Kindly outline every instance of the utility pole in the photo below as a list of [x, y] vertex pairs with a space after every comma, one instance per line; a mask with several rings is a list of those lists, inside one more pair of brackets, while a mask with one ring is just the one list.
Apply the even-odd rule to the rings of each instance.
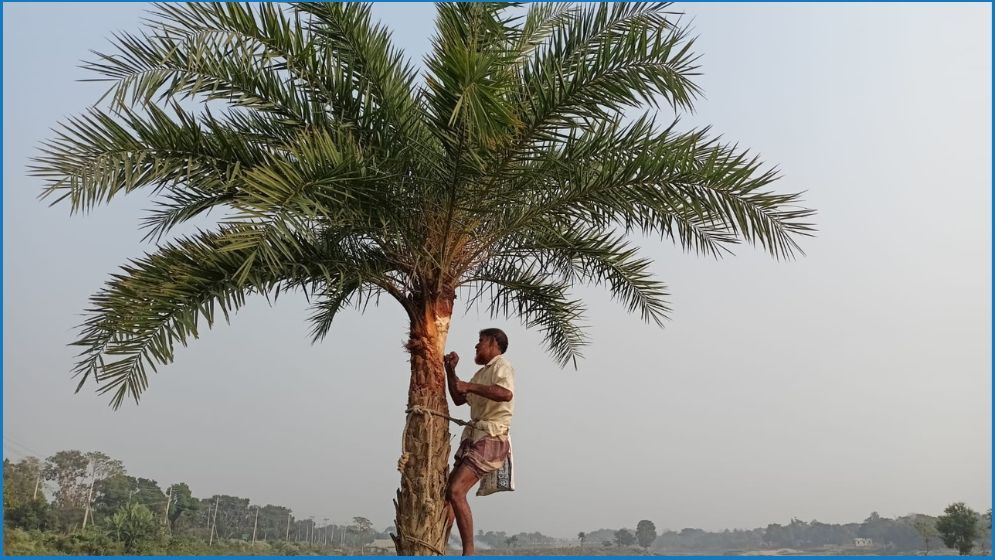
[[209, 543], [210, 547], [213, 543], [213, 537], [216, 531], [216, 518], [217, 518], [220, 495], [218, 495], [216, 499], [216, 504], [211, 529]]
[[254, 546], [254, 544], [256, 540], [256, 534], [258, 523], [259, 507], [257, 504], [257, 510], [255, 516], [253, 532], [252, 537], [252, 543]]
[[289, 534], [291, 522], [292, 515], [289, 511], [288, 514], [288, 518], [287, 525], [285, 541], [289, 542]]
[[167, 491], [166, 495], [167, 499], [166, 505], [163, 513], [162, 524], [166, 526], [168, 513], [171, 501], [171, 486]]
[[84, 516], [82, 523], [82, 529], [85, 530], [92, 502], [92, 497], [96, 476], [96, 464], [95, 460], [91, 460], [91, 483], [88, 492], [86, 506]]

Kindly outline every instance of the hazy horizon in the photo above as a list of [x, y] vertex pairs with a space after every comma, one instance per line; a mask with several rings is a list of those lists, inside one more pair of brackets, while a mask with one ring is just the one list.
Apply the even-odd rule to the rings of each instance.
[[[934, 514], [958, 500], [982, 511], [991, 505], [991, 4], [678, 4], [699, 37], [704, 97], [680, 127], [712, 125], [712, 131], [751, 149], [781, 171], [780, 192], [806, 191], [804, 205], [817, 209], [817, 236], [800, 240], [806, 256], [782, 263], [747, 245], [721, 261], [694, 256], [658, 239], [638, 241], [671, 292], [672, 318], [662, 330], [629, 315], [597, 287], [573, 292], [587, 300], [590, 344], [576, 370], [561, 370], [542, 350], [540, 334], [458, 305], [447, 347], [464, 357], [458, 373], [466, 380], [478, 329], [498, 325], [510, 334], [509, 359], [517, 370], [513, 428], [517, 492], [471, 499], [477, 529], [513, 532], [537, 530], [558, 537], [650, 519], [661, 530], [754, 528], [798, 518], [839, 524], [860, 521], [873, 511], [890, 518], [914, 512]], [[87, 82], [78, 62], [107, 47], [112, 31], [138, 31], [143, 4], [3, 4], [4, 457], [47, 456], [61, 449], [100, 450], [122, 460], [131, 472], [167, 484], [187, 481], [196, 497], [229, 494], [293, 508], [295, 515], [342, 522], [364, 515], [380, 529], [391, 524], [408, 378], [405, 316], [395, 303], [341, 315], [325, 342], [311, 346], [304, 297], [282, 296], [274, 308], [255, 297], [229, 325], [216, 325], [153, 376], [141, 403], [113, 411], [91, 385], [75, 396], [73, 340], [89, 298], [120, 265], [151, 250], [138, 227], [146, 196], [123, 197], [82, 217], [36, 199], [42, 182], [26, 175], [26, 163], [57, 123], [96, 102], [106, 86]], [[428, 51], [434, 15], [430, 4], [377, 4], [374, 12], [394, 30], [394, 41], [416, 62]]]

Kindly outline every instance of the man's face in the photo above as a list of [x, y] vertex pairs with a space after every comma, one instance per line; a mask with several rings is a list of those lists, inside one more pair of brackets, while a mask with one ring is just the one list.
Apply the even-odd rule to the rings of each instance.
[[479, 365], [485, 365], [495, 356], [500, 353], [497, 344], [496, 340], [491, 337], [480, 335], [475, 348], [476, 352], [475, 357], [475, 363]]

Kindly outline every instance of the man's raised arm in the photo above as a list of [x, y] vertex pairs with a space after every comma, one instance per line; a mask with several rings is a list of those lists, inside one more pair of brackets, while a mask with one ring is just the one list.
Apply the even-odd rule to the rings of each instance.
[[444, 356], [444, 366], [446, 371], [448, 388], [452, 399], [456, 406], [466, 404], [466, 392], [459, 387], [464, 384], [458, 378], [455, 372], [455, 368], [459, 360], [459, 356], [454, 351]]
[[467, 393], [472, 393], [483, 397], [493, 401], [502, 402], [512, 401], [513, 395], [512, 391], [498, 385], [485, 385], [472, 383], [458, 382], [458, 387]]

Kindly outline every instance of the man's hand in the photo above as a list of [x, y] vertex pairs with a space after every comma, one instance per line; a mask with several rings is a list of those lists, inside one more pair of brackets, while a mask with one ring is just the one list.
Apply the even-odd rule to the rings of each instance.
[[444, 356], [444, 364], [447, 374], [455, 374], [455, 368], [459, 360], [459, 355], [455, 352], [451, 352]]
[[456, 375], [455, 368], [460, 358], [456, 352], [451, 352], [443, 357], [444, 366], [447, 376], [447, 383], [451, 397], [456, 405], [461, 405], [466, 403], [467, 383], [460, 381]]

